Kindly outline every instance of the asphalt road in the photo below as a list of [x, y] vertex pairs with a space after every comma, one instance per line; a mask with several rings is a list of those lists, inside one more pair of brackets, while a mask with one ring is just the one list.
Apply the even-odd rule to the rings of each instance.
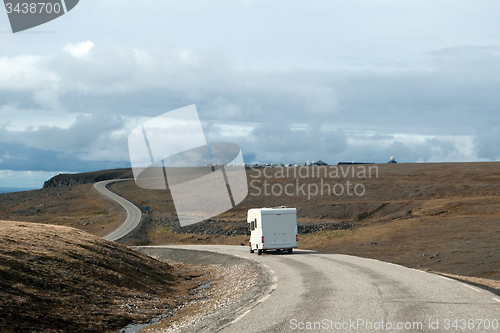
[[[262, 255], [250, 254], [246, 246], [189, 245], [164, 246], [168, 248], [208, 251], [234, 256], [241, 260], [250, 259], [266, 270], [270, 278], [263, 297], [231, 313], [204, 323], [199, 327], [193, 327], [192, 332], [364, 332], [500, 332], [500, 297], [482, 289], [445, 277], [376, 260], [344, 255], [320, 253], [311, 251], [295, 250], [293, 254], [268, 252]], [[141, 212], [135, 205], [106, 189], [106, 185], [117, 180], [98, 182], [94, 188], [122, 205], [127, 210], [127, 219], [120, 227], [104, 238], [110, 240], [118, 240], [134, 229], [140, 222]], [[201, 252], [189, 251], [194, 258], [204, 258]], [[142, 247], [160, 252], [162, 247]]]
[[228, 318], [222, 318], [191, 330], [197, 332], [349, 332], [500, 332], [500, 297], [489, 292], [442, 276], [375, 260], [343, 255], [296, 250], [293, 254], [281, 253], [250, 254], [245, 246], [213, 246], [207, 245], [187, 246], [168, 246], [169, 248], [211, 251], [251, 259], [264, 267], [271, 276], [268, 293], [259, 300], [240, 309]]
[[126, 220], [115, 230], [103, 238], [111, 241], [115, 241], [122, 238], [133, 230], [139, 225], [141, 218], [141, 211], [133, 204], [127, 200], [120, 196], [110, 191], [106, 187], [107, 185], [113, 182], [129, 180], [130, 179], [125, 179], [121, 180], [110, 180], [98, 182], [94, 186], [98, 191], [114, 200], [120, 204], [126, 211], [127, 215]]

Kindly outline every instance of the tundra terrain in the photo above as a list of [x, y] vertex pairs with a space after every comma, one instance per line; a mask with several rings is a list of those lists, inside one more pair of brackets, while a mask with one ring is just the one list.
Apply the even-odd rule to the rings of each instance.
[[[141, 189], [132, 181], [113, 183], [108, 188], [136, 204], [145, 214], [145, 207], [151, 207], [139, 228], [121, 242], [128, 245], [169, 244], [226, 244], [247, 245], [246, 214], [248, 208], [282, 206], [297, 207], [299, 223], [299, 244], [301, 248], [373, 258], [400, 264], [410, 267], [456, 275], [500, 281], [500, 163], [487, 163], [382, 164], [292, 168], [280, 167], [248, 170], [249, 193], [245, 200], [231, 210], [204, 222], [183, 228], [179, 227], [172, 198], [169, 191]], [[123, 218], [123, 213], [117, 205], [103, 197], [92, 188], [92, 184], [65, 185], [52, 180], [53, 185], [41, 190], [0, 195], [0, 216], [5, 220], [16, 220], [72, 226], [101, 236], [118, 225]], [[123, 169], [119, 174], [120, 178], [128, 178]]]

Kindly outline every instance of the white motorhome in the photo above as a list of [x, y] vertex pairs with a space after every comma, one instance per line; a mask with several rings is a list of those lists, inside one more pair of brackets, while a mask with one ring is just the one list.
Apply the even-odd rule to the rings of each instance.
[[270, 250], [287, 250], [291, 254], [294, 248], [298, 248], [297, 212], [296, 214], [296, 208], [277, 207], [279, 208], [266, 208], [250, 209], [248, 212], [248, 218], [249, 228], [251, 232], [250, 243], [250, 252], [253, 253], [256, 249], [259, 256], [263, 251]]

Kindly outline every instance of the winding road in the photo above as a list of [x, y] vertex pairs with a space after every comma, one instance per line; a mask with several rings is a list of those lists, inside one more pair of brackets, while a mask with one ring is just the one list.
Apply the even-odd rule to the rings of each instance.
[[442, 276], [385, 262], [346, 255], [330, 254], [301, 250], [297, 250], [292, 254], [267, 252], [260, 256], [248, 253], [248, 248], [243, 246], [214, 246], [208, 245], [180, 246], [142, 247], [142, 249], [157, 249], [156, 255], [169, 248], [217, 252], [255, 261], [264, 266], [271, 276], [269, 289], [266, 295], [256, 302], [249, 304], [233, 314], [231, 318], [220, 318], [193, 328], [191, 332], [326, 332], [395, 332], [399, 331], [416, 332], [500, 332], [500, 297], [485, 290]]
[[118, 203], [126, 210], [127, 216], [125, 221], [115, 230], [103, 238], [107, 240], [114, 241], [118, 240], [122, 238], [129, 233], [135, 229], [140, 223], [142, 214], [138, 207], [122, 197], [110, 191], [105, 187], [112, 182], [132, 180], [130, 179], [120, 179], [118, 180], [110, 180], [98, 182], [94, 185], [95, 189], [112, 199]]
[[[214, 252], [237, 257], [241, 260], [252, 260], [265, 269], [270, 277], [263, 297], [219, 318], [215, 317], [197, 324], [190, 332], [336, 332], [500, 332], [500, 297], [488, 291], [442, 276], [385, 262], [346, 255], [321, 253], [312, 251], [297, 250], [292, 254], [267, 252], [262, 255], [250, 254], [247, 246], [179, 245], [169, 246], [139, 247], [139, 251], [149, 253], [154, 252], [156, 256], [168, 256], [169, 249], [178, 249]], [[95, 183], [96, 189], [121, 204], [127, 210], [127, 219], [119, 228], [104, 238], [110, 240], [120, 239], [135, 228], [140, 222], [141, 212], [135, 205], [106, 189], [106, 185], [117, 180]], [[193, 256], [201, 255], [193, 251]]]

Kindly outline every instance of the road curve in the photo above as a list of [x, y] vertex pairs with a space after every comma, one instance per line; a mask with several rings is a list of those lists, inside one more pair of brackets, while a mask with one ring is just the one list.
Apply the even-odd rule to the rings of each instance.
[[[248, 253], [248, 248], [241, 246], [179, 245], [164, 247], [217, 252], [254, 260], [265, 267], [271, 275], [271, 292], [260, 300], [233, 313], [231, 318], [219, 318], [189, 331], [197, 332], [382, 332], [500, 332], [500, 325], [493, 329], [500, 321], [500, 297], [485, 290], [434, 274], [389, 263], [352, 256], [297, 250], [293, 254], [281, 253], [265, 253], [260, 256]], [[464, 321], [466, 328], [461, 330]]]
[[95, 189], [117, 202], [126, 210], [127, 216], [125, 221], [115, 230], [109, 234], [103, 237], [103, 238], [107, 240], [114, 241], [118, 240], [126, 235], [136, 228], [140, 223], [142, 214], [138, 207], [122, 197], [110, 191], [106, 187], [107, 185], [113, 182], [131, 180], [129, 179], [120, 179], [116, 180], [110, 180], [98, 182], [94, 185]]

